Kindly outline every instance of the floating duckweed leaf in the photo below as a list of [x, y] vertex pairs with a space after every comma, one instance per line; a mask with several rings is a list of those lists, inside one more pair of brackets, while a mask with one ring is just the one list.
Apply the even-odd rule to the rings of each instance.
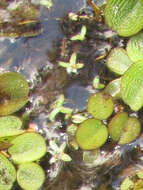
[[11, 163], [5, 156], [0, 153], [0, 190], [10, 190], [12, 188], [13, 184], [16, 179], [16, 171], [14, 167]]
[[3, 116], [11, 114], [17, 111], [23, 107], [28, 101], [28, 97], [23, 98], [14, 100], [5, 100], [2, 102], [0, 102], [0, 115]]
[[107, 59], [107, 67], [112, 71], [117, 74], [121, 75], [125, 73], [125, 72], [133, 63], [129, 58], [126, 52], [123, 48], [114, 48], [109, 55]]
[[123, 131], [124, 125], [128, 119], [128, 114], [126, 112], [122, 112], [120, 113], [119, 113], [113, 117], [111, 121], [109, 123], [109, 131], [111, 138], [115, 141], [119, 141], [121, 135]]
[[14, 99], [23, 98], [27, 96], [28, 96], [29, 91], [29, 87], [27, 82], [25, 78], [20, 74], [15, 72], [6, 72], [8, 73], [4, 73], [0, 75], [0, 93], [4, 95], [7, 95], [9, 98]]
[[143, 179], [143, 171], [141, 171], [137, 173], [137, 176], [141, 179]]
[[143, 1], [141, 0], [119, 0], [121, 1], [113, 0], [108, 0], [105, 10], [105, 20], [108, 25], [120, 35], [123, 36], [130, 36], [135, 34], [140, 31], [143, 27]]
[[129, 117], [126, 123], [125, 124], [124, 130], [125, 130], [122, 134], [118, 143], [121, 144], [126, 144], [133, 141], [134, 140], [139, 136], [141, 130], [141, 126], [140, 123], [136, 117]]
[[126, 51], [127, 49], [127, 53], [130, 58], [133, 62], [137, 62], [141, 60], [143, 60], [143, 32], [141, 32], [135, 35], [136, 36], [131, 37], [127, 44]]
[[139, 122], [137, 118], [135, 117], [128, 117], [128, 114], [125, 112], [121, 112], [114, 116], [110, 122], [109, 123], [109, 132], [111, 137], [114, 141], [118, 141], [118, 144], [126, 144], [131, 142], [137, 138], [137, 137], [140, 133], [141, 127]]
[[129, 105], [132, 110], [137, 111], [142, 107], [143, 103], [143, 61], [139, 61], [141, 62], [135, 63], [133, 64], [122, 77], [121, 82], [121, 92], [122, 98], [125, 103]]
[[21, 129], [22, 123], [22, 122], [18, 117], [12, 116], [6, 116], [4, 117], [0, 117], [0, 137], [3, 137], [12, 136], [20, 134], [24, 132], [25, 131]]
[[128, 177], [126, 178], [125, 179], [122, 183], [120, 187], [121, 190], [131, 190], [129, 189], [133, 188], [134, 184], [132, 180]]
[[13, 113], [21, 108], [27, 103], [28, 99], [29, 87], [27, 82], [23, 76], [21, 74], [13, 72], [8, 72], [0, 75], [0, 96], [1, 100], [0, 103], [0, 115], [7, 115]]
[[44, 171], [38, 164], [34, 163], [30, 162], [32, 163], [26, 163], [19, 165], [19, 168], [17, 172], [17, 180], [19, 185], [25, 190], [37, 190], [41, 187], [44, 182], [45, 178], [45, 174]]
[[108, 94], [104, 92], [104, 93], [99, 92], [93, 95], [89, 98], [88, 103], [87, 109], [90, 114], [94, 117], [101, 120], [106, 119], [111, 115], [113, 111], [114, 105], [112, 97]]
[[17, 137], [13, 140], [10, 142], [14, 145], [8, 149], [8, 151], [11, 155], [12, 156], [12, 160], [17, 163], [22, 163], [27, 162], [34, 161], [42, 157], [46, 152], [46, 144], [44, 138], [40, 135], [36, 133], [26, 133]]
[[106, 86], [105, 91], [105, 92], [110, 94], [110, 95], [116, 99], [117, 99], [121, 98], [121, 94], [120, 89], [121, 78], [117, 78], [119, 79], [116, 79], [112, 81]]
[[104, 126], [100, 120], [92, 119], [88, 119], [84, 121], [79, 125], [79, 126], [76, 133], [75, 138], [76, 136], [76, 140], [80, 147], [81, 148], [85, 150], [91, 150], [96, 149], [103, 145], [106, 141], [108, 137], [108, 131], [105, 125]]

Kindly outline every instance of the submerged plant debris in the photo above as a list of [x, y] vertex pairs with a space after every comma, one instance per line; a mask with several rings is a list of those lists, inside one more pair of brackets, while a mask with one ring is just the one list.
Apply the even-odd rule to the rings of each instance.
[[[0, 139], [0, 158], [0, 190], [4, 190], [3, 185], [6, 184], [6, 189], [19, 190], [35, 190], [39, 189], [44, 190], [133, 190], [139, 190], [143, 189], [142, 174], [142, 160], [143, 138], [141, 126], [143, 125], [142, 76], [142, 32], [137, 33], [143, 28], [141, 21], [134, 23], [136, 19], [132, 16], [136, 13], [142, 19], [142, 9], [143, 5], [142, 0], [135, 1], [131, 0], [107, 0], [71, 0], [28, 0], [13, 1], [1, 0], [0, 5], [0, 96], [0, 128], [1, 132]], [[130, 22], [126, 23], [124, 16], [125, 11]], [[123, 5], [123, 12], [120, 13], [120, 1]], [[130, 38], [121, 36], [130, 36], [134, 33], [138, 34]], [[119, 22], [117, 26], [116, 18]], [[12, 169], [10, 173], [8, 168]]]

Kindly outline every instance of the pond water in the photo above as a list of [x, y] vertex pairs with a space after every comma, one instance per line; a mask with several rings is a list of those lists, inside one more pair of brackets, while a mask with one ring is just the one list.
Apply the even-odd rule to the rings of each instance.
[[[84, 19], [74, 23], [68, 17], [69, 12], [77, 13], [80, 15], [87, 15], [93, 17], [93, 10], [88, 4], [86, 0], [53, 0], [53, 6], [49, 9], [41, 6], [38, 10], [40, 11], [40, 16], [38, 22], [38, 27], [39, 35], [31, 37], [23, 37], [23, 35], [17, 38], [11, 38], [0, 35], [0, 71], [14, 71], [22, 73], [29, 82], [31, 90], [30, 101], [23, 111], [32, 111], [29, 123], [36, 124], [36, 130], [44, 136], [47, 142], [47, 149], [49, 140], [57, 138], [60, 144], [64, 141], [68, 141], [68, 136], [66, 132], [66, 127], [69, 123], [65, 121], [62, 114], [57, 117], [55, 122], [48, 122], [49, 107], [59, 94], [64, 94], [67, 101], [66, 106], [82, 112], [86, 110], [87, 101], [91, 93], [95, 92], [92, 86], [93, 77], [100, 75], [102, 81], [105, 85], [116, 76], [108, 71], [105, 65], [105, 59], [98, 60], [97, 58], [113, 47], [124, 46], [125, 42], [114, 33], [109, 30], [107, 26], [92, 19], [88, 20]], [[67, 149], [68, 154], [72, 157], [72, 161], [68, 163], [62, 161], [58, 161], [52, 165], [49, 164], [50, 156], [49, 152], [40, 162], [47, 175], [45, 184], [40, 190], [106, 190], [119, 189], [119, 184], [122, 178], [127, 172], [123, 175], [120, 174], [123, 169], [133, 165], [141, 168], [141, 157], [139, 149], [142, 149], [142, 137], [135, 142], [125, 146], [119, 146], [108, 141], [102, 148], [100, 153], [91, 154], [91, 156], [96, 158], [96, 162], [92, 163], [83, 161], [83, 152], [80, 150]], [[63, 61], [68, 62], [73, 51], [77, 53], [77, 58], [79, 62], [84, 63], [84, 68], [79, 70], [78, 74], [68, 74], [65, 68], [59, 67], [58, 62]], [[86, 25], [87, 31], [86, 40], [74, 42], [69, 40], [71, 36], [77, 34], [83, 25]], [[17, 183], [12, 190], [21, 190]], [[98, 5], [105, 3], [105, 1], [95, 1]], [[110, 35], [112, 35], [112, 44], [110, 41]]]

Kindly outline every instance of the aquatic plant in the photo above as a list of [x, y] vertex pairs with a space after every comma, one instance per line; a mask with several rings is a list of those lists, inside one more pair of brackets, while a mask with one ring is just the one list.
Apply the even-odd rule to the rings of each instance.
[[57, 116], [57, 114], [61, 113], [65, 114], [65, 118], [68, 119], [71, 115], [73, 110], [67, 107], [64, 107], [63, 104], [65, 103], [65, 99], [63, 94], [61, 94], [58, 98], [51, 106], [52, 111], [50, 112], [49, 117], [50, 121], [54, 121], [56, 116]]
[[66, 68], [66, 69], [69, 74], [72, 73], [76, 73], [77, 75], [78, 69], [80, 69], [84, 67], [84, 64], [82, 63], [77, 63], [76, 58], [77, 60], [77, 54], [75, 53], [73, 53], [70, 58], [69, 62], [67, 62], [59, 61], [59, 65], [65, 68]]
[[133, 174], [126, 177], [122, 182], [120, 186], [120, 190], [142, 190], [143, 188], [143, 172], [141, 169], [140, 171], [136, 171], [135, 173], [135, 170]]
[[37, 190], [41, 187], [45, 180], [45, 173], [43, 169], [37, 164], [32, 162], [28, 163], [21, 164], [18, 166], [17, 175], [17, 179], [18, 183], [22, 189], [27, 190]]
[[132, 110], [137, 111], [143, 106], [143, 72], [143, 61], [139, 61], [141, 62], [134, 63], [127, 71], [122, 77], [121, 80], [121, 95], [124, 102], [128, 105], [129, 105]]
[[96, 93], [90, 97], [88, 101], [87, 110], [91, 115], [97, 119], [101, 119], [100, 120], [106, 119], [112, 114], [114, 106], [113, 98], [110, 95], [110, 94], [103, 92], [100, 92]]
[[8, 151], [11, 156], [12, 160], [16, 163], [20, 164], [21, 163], [29, 162], [37, 160], [44, 156], [46, 153], [46, 143], [44, 139], [41, 135], [37, 133], [32, 133], [33, 132], [29, 133], [25, 133], [17, 137], [11, 141], [12, 145], [9, 149], [8, 147]]
[[15, 136], [21, 134], [25, 132], [21, 127], [22, 127], [22, 122], [18, 117], [14, 116], [6, 116], [4, 117], [0, 117], [0, 138], [4, 137]]
[[141, 129], [141, 125], [139, 121], [136, 117], [130, 116], [125, 112], [121, 112], [117, 114], [116, 114], [111, 120], [108, 125], [110, 135], [113, 140], [118, 142], [118, 144], [125, 144], [129, 143], [133, 141], [139, 136]]
[[141, 0], [119, 0], [121, 1], [113, 0], [108, 0], [105, 10], [104, 15], [105, 13], [105, 20], [108, 26], [110, 27], [118, 33], [119, 35], [124, 36], [130, 36], [135, 34], [140, 31], [143, 27], [143, 1]]
[[49, 140], [50, 149], [48, 151], [52, 156], [52, 157], [49, 162], [51, 164], [55, 163], [56, 161], [61, 160], [67, 162], [71, 161], [72, 160], [70, 156], [68, 154], [64, 153], [66, 146], [66, 142], [63, 142], [58, 148], [58, 146], [55, 141], [56, 140], [51, 140], [50, 142]]
[[115, 99], [120, 99], [121, 97], [121, 91], [120, 87], [121, 83], [121, 78], [116, 78], [118, 79], [112, 80], [112, 81], [108, 83], [108, 86], [107, 84], [104, 90], [105, 92], [109, 94]]
[[76, 132], [75, 137], [78, 144], [83, 150], [91, 150], [96, 149], [102, 146], [106, 141], [108, 137], [108, 131], [106, 127], [100, 120], [94, 119], [88, 119], [84, 121], [79, 125], [79, 126]]
[[1, 97], [0, 106], [0, 115], [8, 115], [13, 113], [17, 111], [23, 107], [28, 101], [29, 87], [28, 83], [24, 77], [24, 76], [18, 73], [14, 72], [6, 72], [1, 74], [0, 75], [0, 99]]
[[142, 31], [138, 33], [130, 38], [128, 42], [126, 47], [127, 53], [129, 57], [133, 62], [137, 62], [143, 60], [143, 33]]
[[16, 180], [16, 170], [12, 163], [2, 154], [0, 152], [0, 190], [10, 190], [12, 188], [13, 184]]
[[114, 50], [113, 48], [107, 58], [106, 63], [108, 68], [113, 72], [119, 75], [123, 75], [125, 72], [133, 63], [129, 58], [126, 51], [122, 48], [114, 48]]
[[85, 25], [83, 25], [81, 29], [80, 33], [79, 33], [75, 35], [70, 38], [71, 41], [77, 41], [77, 40], [81, 41], [85, 40], [85, 37], [87, 29]]

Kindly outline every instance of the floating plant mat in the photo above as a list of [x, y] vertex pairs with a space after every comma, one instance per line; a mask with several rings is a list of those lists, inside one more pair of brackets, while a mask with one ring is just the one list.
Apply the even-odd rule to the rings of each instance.
[[[90, 189], [107, 190], [114, 190], [126, 187], [126, 183], [120, 179], [120, 172], [127, 166], [135, 162], [141, 167], [142, 163], [142, 112], [142, 71], [142, 39], [142, 32], [134, 34], [143, 28], [142, 23], [142, 1], [108, 0], [106, 5], [106, 1], [101, 1], [97, 3], [100, 7], [95, 6], [96, 1], [87, 0], [52, 0], [45, 0], [26, 2], [28, 1], [19, 1], [20, 3], [14, 5], [14, 1], [6, 1], [4, 0], [0, 2], [0, 35], [15, 38], [0, 38], [0, 63], [2, 72], [0, 76], [0, 131], [0, 150], [5, 150], [7, 154], [4, 158], [8, 160], [16, 170], [14, 176], [9, 188], [16, 190], [26, 189], [27, 190], [35, 190], [39, 188], [43, 190], [57, 190], [61, 189], [74, 190]], [[134, 189], [139, 190], [138, 180]], [[131, 38], [125, 38], [118, 35], [127, 36], [131, 36]], [[135, 19], [137, 15], [140, 19]], [[105, 18], [106, 24], [103, 23]]]

